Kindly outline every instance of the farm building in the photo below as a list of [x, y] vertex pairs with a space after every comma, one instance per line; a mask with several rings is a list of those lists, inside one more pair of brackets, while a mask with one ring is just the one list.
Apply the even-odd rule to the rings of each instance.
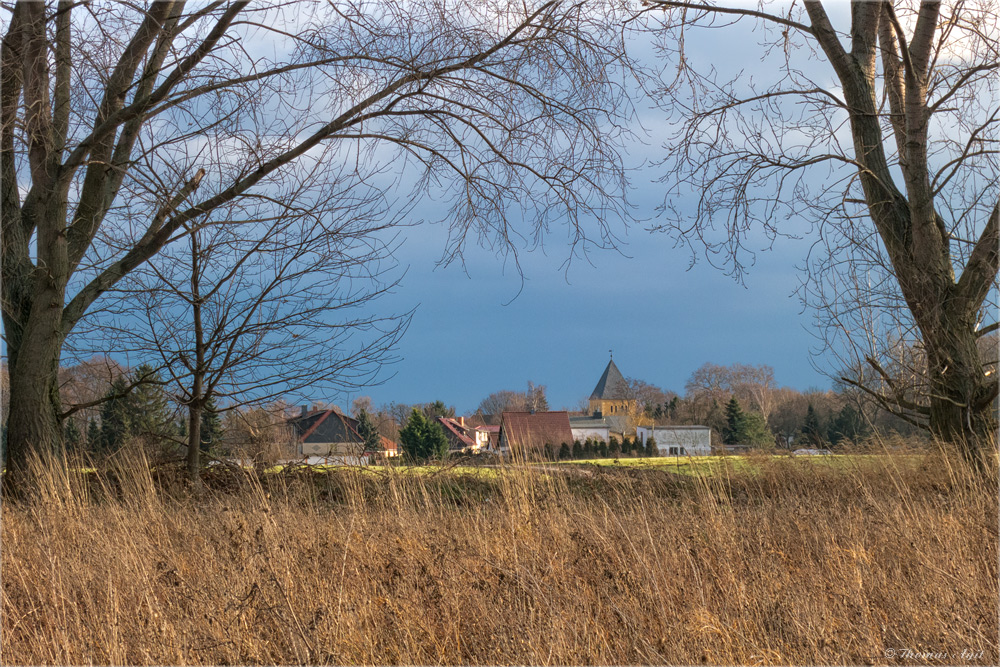
[[499, 450], [501, 454], [521, 457], [536, 458], [545, 455], [546, 446], [550, 447], [554, 452], [558, 452], [562, 444], [572, 445], [573, 437], [567, 411], [553, 411], [549, 412], [503, 412], [499, 437]]
[[644, 445], [651, 434], [653, 436], [660, 456], [706, 456], [711, 454], [711, 429], [706, 426], [657, 426], [653, 427], [639, 426], [637, 430], [637, 436]]

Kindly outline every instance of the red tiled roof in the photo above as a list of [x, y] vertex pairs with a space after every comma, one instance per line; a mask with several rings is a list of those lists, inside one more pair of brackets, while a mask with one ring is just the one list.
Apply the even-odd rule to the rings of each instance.
[[567, 411], [554, 411], [550, 412], [503, 412], [500, 430], [502, 444], [509, 448], [542, 449], [546, 443], [557, 448], [563, 443], [572, 444], [573, 438]]
[[473, 448], [476, 446], [475, 441], [467, 436], [459, 430], [460, 428], [451, 418], [439, 417], [438, 420], [445, 428], [466, 447]]

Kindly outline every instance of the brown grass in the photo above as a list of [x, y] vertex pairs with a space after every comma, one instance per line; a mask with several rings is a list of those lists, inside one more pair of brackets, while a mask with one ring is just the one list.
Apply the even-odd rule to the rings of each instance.
[[98, 477], [49, 467], [36, 497], [4, 505], [2, 519], [2, 657], [3, 664], [362, 663], [681, 664], [852, 664], [997, 663], [997, 489], [995, 472], [983, 479], [935, 454], [918, 461], [879, 457], [836, 468], [764, 460], [755, 473], [686, 478], [649, 470], [506, 471], [499, 475], [376, 476], [347, 470], [263, 476], [216, 472], [198, 496], [136, 462]]

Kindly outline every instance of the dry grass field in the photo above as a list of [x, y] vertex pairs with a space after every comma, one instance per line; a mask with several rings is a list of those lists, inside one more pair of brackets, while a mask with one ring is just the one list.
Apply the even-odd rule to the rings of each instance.
[[488, 476], [447, 470], [437, 474], [365, 473], [350, 470], [292, 471], [266, 475], [215, 470], [197, 495], [165, 471], [154, 473], [135, 461], [98, 475], [48, 469], [34, 498], [4, 502], [2, 518], [2, 663], [6, 664], [253, 664], [257, 663], [412, 664], [998, 664], [998, 509], [996, 471], [978, 477], [936, 453], [927, 455], [859, 457], [857, 464], [806, 465], [776, 458], [756, 460], [752, 475], [726, 469], [710, 476], [678, 475], [662, 469], [568, 466], [565, 470], [513, 468]]

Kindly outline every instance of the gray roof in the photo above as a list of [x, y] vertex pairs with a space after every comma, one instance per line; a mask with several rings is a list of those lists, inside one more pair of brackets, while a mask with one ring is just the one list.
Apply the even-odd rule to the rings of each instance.
[[602, 418], [595, 418], [587, 416], [585, 417], [569, 417], [571, 428], [606, 428], [610, 425]]
[[629, 398], [628, 393], [628, 387], [624, 378], [612, 360], [610, 360], [590, 398], [601, 400], [624, 400]]

